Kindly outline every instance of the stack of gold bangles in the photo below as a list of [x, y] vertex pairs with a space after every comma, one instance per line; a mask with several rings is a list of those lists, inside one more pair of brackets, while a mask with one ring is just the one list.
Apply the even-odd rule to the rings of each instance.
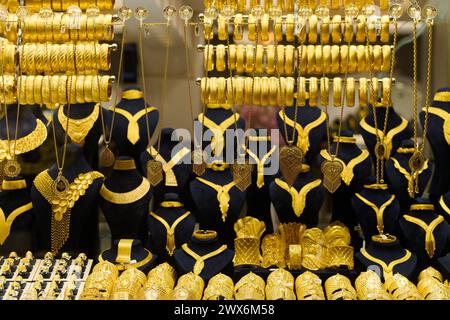
[[[38, 12], [40, 8], [45, 7], [51, 7], [52, 10], [57, 11], [65, 11], [71, 6], [78, 6], [81, 10], [85, 10], [91, 6], [95, 6], [101, 10], [112, 10], [115, 2], [114, 0], [96, 0], [92, 1], [74, 0], [45, 0], [47, 1], [39, 0], [26, 0], [25, 4], [30, 11], [34, 12]], [[18, 6], [19, 1], [11, 0], [7, 2], [15, 2]]]
[[[12, 75], [5, 75], [2, 77], [0, 77], [0, 100], [2, 103], [11, 104], [16, 102], [16, 98], [15, 85], [14, 76]], [[7, 100], [5, 101], [2, 100]]]
[[135, 268], [130, 268], [122, 272], [122, 273], [116, 280], [114, 284], [111, 296], [111, 300], [139, 300], [141, 291], [146, 282], [147, 278], [143, 272]]
[[204, 281], [201, 277], [197, 275], [192, 272], [185, 274], [179, 278], [176, 286], [173, 291], [173, 295], [172, 299], [177, 300], [201, 300], [203, 295], [204, 285], [205, 287]]
[[391, 300], [390, 296], [383, 286], [380, 278], [374, 271], [370, 270], [365, 272], [360, 273], [355, 282], [355, 286], [357, 294], [359, 300]]
[[441, 273], [432, 267], [428, 267], [428, 268], [419, 273], [419, 281], [417, 285], [417, 289], [425, 300], [446, 300], [450, 299], [450, 292], [443, 282], [443, 277]]
[[404, 276], [398, 273], [390, 277], [387, 277], [384, 284], [384, 287], [390, 295], [393, 300], [424, 300], [415, 285], [411, 282]]
[[24, 44], [20, 50], [20, 66], [23, 74], [52, 73], [72, 71], [80, 72], [99, 70], [109, 70], [110, 66], [110, 46], [107, 44], [101, 44], [93, 42], [77, 42], [74, 49], [74, 44], [46, 44], [34, 43]]
[[294, 278], [290, 272], [284, 269], [280, 268], [271, 273], [267, 278], [266, 287], [266, 300], [296, 300], [296, 296], [294, 292]]
[[85, 284], [84, 289], [81, 296], [81, 300], [109, 300], [112, 292], [114, 285], [119, 273], [115, 265], [107, 261], [103, 261], [94, 266], [93, 271], [88, 277]]
[[234, 285], [233, 281], [229, 276], [219, 273], [210, 279], [206, 288], [203, 295], [203, 300], [232, 300], [234, 295]]
[[3, 67], [3, 72], [6, 73], [14, 73], [15, 71], [15, 54], [16, 46], [13, 44], [4, 39], [0, 39], [0, 47], [1, 53], [0, 58], [0, 62]]
[[169, 300], [171, 299], [176, 280], [175, 269], [167, 263], [164, 263], [159, 265], [150, 271], [147, 278], [147, 281], [144, 286], [143, 291], [142, 298], [146, 300]]
[[323, 291], [321, 279], [316, 275], [310, 272], [311, 271], [306, 271], [297, 277], [295, 284], [296, 295], [298, 300], [325, 300], [325, 296]]
[[350, 280], [346, 277], [337, 273], [336, 275], [332, 276], [325, 281], [325, 287], [326, 295], [328, 300], [356, 300], [357, 298], [356, 290], [353, 287]]
[[265, 283], [263, 279], [259, 276], [251, 272], [241, 278], [236, 284], [234, 288], [234, 295], [236, 300], [265, 300]]
[[338, 222], [334, 222], [328, 226], [324, 230], [324, 235], [326, 240], [327, 250], [327, 260], [328, 258], [327, 266], [330, 268], [336, 268], [345, 267], [351, 270], [354, 268], [354, 261], [353, 256], [354, 250], [352, 246], [350, 246], [351, 238], [350, 233], [347, 227], [343, 224]]

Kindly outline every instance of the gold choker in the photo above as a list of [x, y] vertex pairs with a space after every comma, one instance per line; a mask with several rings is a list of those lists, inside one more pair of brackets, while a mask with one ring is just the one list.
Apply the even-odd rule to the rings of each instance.
[[160, 207], [170, 208], [172, 207], [179, 208], [177, 207], [182, 207], [184, 206], [183, 203], [182, 203], [178, 201], [163, 201], [162, 203], [161, 201]]
[[437, 92], [434, 97], [434, 101], [443, 102], [450, 102], [450, 92], [448, 91], [444, 92]]
[[354, 144], [356, 143], [356, 138], [352, 137], [336, 136], [333, 137], [333, 142], [345, 143]]
[[25, 189], [27, 186], [26, 181], [22, 179], [20, 180], [3, 180], [1, 188], [3, 190], [14, 190]]
[[372, 184], [368, 185], [364, 185], [364, 188], [368, 189], [377, 190], [387, 190], [388, 188], [387, 184]]
[[5, 156], [9, 154], [9, 150], [14, 150], [17, 155], [29, 152], [37, 148], [43, 144], [47, 137], [47, 128], [43, 122], [39, 119], [36, 119], [36, 127], [32, 132], [27, 135], [16, 140], [10, 140], [9, 143], [8, 140], [0, 140], [0, 160], [7, 157]]
[[414, 148], [405, 148], [401, 147], [397, 149], [397, 153], [402, 154], [412, 154], [417, 150]]
[[[152, 253], [148, 250], [147, 249], [143, 249], [148, 253], [147, 255], [144, 259], [135, 263], [123, 264], [115, 264], [116, 268], [120, 271], [131, 269], [137, 269], [144, 266], [150, 262], [153, 258], [153, 257]], [[101, 262], [105, 261], [102, 256], [102, 254], [100, 254], [98, 258], [99, 262]]]
[[434, 211], [435, 209], [433, 204], [412, 204], [410, 207], [410, 211]]
[[93, 127], [98, 118], [100, 109], [100, 104], [96, 104], [94, 107], [92, 112], [87, 117], [79, 119], [70, 118], [65, 115], [63, 105], [59, 108], [57, 116], [60, 124], [64, 131], [66, 130], [66, 125], [68, 125], [67, 135], [68, 135], [73, 143], [78, 144], [84, 144], [85, 139]]
[[147, 194], [150, 189], [150, 184], [147, 179], [143, 178], [142, 177], [142, 181], [140, 185], [134, 189], [128, 192], [121, 193], [117, 193], [110, 190], [103, 184], [100, 190], [100, 194], [103, 198], [109, 202], [116, 204], [130, 204], [135, 202], [143, 198]]
[[114, 164], [114, 170], [124, 171], [127, 170], [132, 170], [136, 169], [135, 161], [132, 159], [128, 160], [116, 160]]
[[127, 90], [122, 93], [122, 98], [128, 100], [135, 100], [143, 98], [143, 92], [139, 90], [133, 89], [129, 90]]

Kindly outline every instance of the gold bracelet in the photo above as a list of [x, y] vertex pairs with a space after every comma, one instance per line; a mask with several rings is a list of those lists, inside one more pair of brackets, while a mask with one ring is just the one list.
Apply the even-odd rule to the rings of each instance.
[[365, 42], [366, 36], [366, 17], [363, 15], [359, 15], [357, 18], [357, 25], [356, 40], [358, 43], [362, 43]]
[[65, 75], [60, 75], [58, 81], [58, 103], [62, 104], [66, 104], [67, 102], [67, 89], [68, 77]]
[[256, 41], [256, 26], [257, 20], [251, 13], [248, 17], [248, 40], [251, 41]]
[[226, 19], [221, 15], [219, 15], [217, 19], [218, 31], [218, 36], [219, 40], [226, 40], [228, 36], [228, 27]]
[[242, 40], [243, 38], [243, 18], [242, 14], [238, 13], [239, 14], [236, 14], [234, 18], [234, 22], [233, 39], [236, 41]]
[[100, 101], [103, 102], [108, 102], [110, 98], [111, 90], [111, 84], [110, 77], [108, 76], [102, 76], [101, 78], [100, 89], [101, 87], [100, 94]]
[[330, 39], [330, 17], [328, 16], [324, 17], [323, 16], [322, 21], [320, 26], [321, 34], [321, 44], [325, 44], [329, 43]]
[[70, 75], [68, 76], [66, 93], [67, 95], [67, 103], [74, 104], [76, 103], [76, 88], [77, 76], [73, 75]]
[[261, 19], [261, 34], [260, 34], [262, 42], [263, 41], [268, 41], [269, 39], [269, 25], [270, 19], [269, 15], [270, 14], [264, 13]]
[[390, 71], [391, 57], [391, 47], [388, 45], [383, 45], [382, 48], [382, 64], [381, 71], [384, 72], [388, 72]]
[[367, 47], [362, 45], [358, 45], [357, 48], [356, 55], [357, 53], [357, 71], [360, 72], [364, 72], [368, 69], [366, 66], [369, 60], [368, 61], [368, 56], [369, 52], [367, 49]]
[[342, 107], [342, 100], [341, 102], [342, 96], [342, 78], [338, 77], [335, 77], [333, 80], [333, 97], [334, 107]]
[[308, 20], [309, 24], [308, 39], [310, 44], [316, 44], [317, 42], [318, 37], [317, 30], [318, 19], [316, 15], [311, 15]]
[[61, 25], [62, 13], [55, 12], [53, 15], [51, 26], [52, 26], [52, 35], [53, 41], [57, 43], [61, 41]]
[[76, 77], [75, 96], [75, 102], [72, 103], [85, 103], [85, 96], [84, 92], [85, 76], [83, 75], [77, 75]]
[[42, 45], [38, 44], [37, 43], [35, 48], [34, 55], [35, 55], [34, 59], [36, 71], [38, 73], [40, 73], [44, 71], [43, 64], [43, 55], [44, 51]]
[[293, 105], [294, 103], [294, 93], [295, 81], [293, 77], [287, 77], [286, 80], [286, 100], [285, 102], [288, 107]]
[[59, 103], [59, 97], [58, 93], [59, 89], [59, 77], [58, 75], [54, 75], [49, 78], [50, 82], [50, 102], [53, 106], [54, 105]]
[[235, 104], [241, 105], [244, 104], [244, 78], [240, 77], [238, 78], [234, 78], [235, 80], [233, 83], [235, 92], [233, 95], [235, 100]]
[[389, 78], [383, 78], [382, 81], [382, 102], [383, 106], [387, 107], [390, 106], [391, 102], [389, 101], [391, 96], [391, 79]]
[[226, 91], [225, 104], [232, 105], [236, 104], [235, 101], [235, 85], [236, 79], [234, 78], [226, 78], [226, 85], [225, 83]]
[[217, 78], [213, 77], [211, 79], [210, 77], [208, 82], [209, 84], [209, 88], [208, 90], [209, 94], [208, 99], [208, 103], [217, 103], [217, 97], [218, 93], [217, 91], [218, 89]]
[[261, 106], [269, 106], [270, 104], [269, 92], [270, 90], [269, 78], [267, 77], [262, 77], [261, 80], [261, 93], [260, 97], [261, 101]]
[[21, 104], [26, 104], [26, 77], [24, 76], [19, 76], [18, 81], [18, 102]]
[[210, 71], [212, 71], [214, 68], [214, 59], [213, 61], [214, 52], [213, 45], [206, 45], [204, 51], [204, 66], [205, 70]]
[[96, 40], [98, 40], [102, 38], [103, 34], [103, 15], [100, 14], [94, 18], [94, 36]]
[[328, 106], [329, 102], [329, 78], [325, 77], [322, 77], [320, 80], [320, 104], [323, 106]]
[[256, 77], [253, 79], [252, 96], [252, 104], [257, 106], [261, 105], [261, 94], [262, 84], [262, 80], [260, 77]]
[[[98, 75], [92, 77], [92, 96], [93, 102], [99, 102], [100, 100], [100, 80]], [[208, 92], [208, 96], [207, 99], [209, 97], [209, 85], [206, 89], [207, 94]], [[208, 84], [209, 84], [209, 80], [208, 79]], [[204, 102], [207, 103], [207, 101]]]
[[205, 19], [203, 26], [204, 32], [204, 36], [205, 40], [209, 40], [213, 39], [213, 34], [214, 36], [213, 29], [213, 23], [209, 19]]
[[330, 73], [331, 71], [331, 62], [332, 64], [331, 55], [331, 46], [329, 45], [324, 45], [323, 47], [322, 45], [322, 50], [323, 68], [323, 72], [326, 73]]
[[338, 45], [335, 45], [331, 46], [331, 73], [335, 74], [339, 73], [340, 63], [339, 58], [340, 60], [340, 48]]
[[236, 68], [236, 45], [234, 44], [230, 44], [228, 47], [228, 66], [230, 70], [235, 70]]
[[66, 47], [67, 51], [66, 52], [66, 62], [67, 60], [66, 70], [69, 71], [76, 72], [76, 60], [75, 62], [76, 57], [73, 46], [73, 44], [68, 44]]
[[43, 68], [45, 73], [50, 73], [52, 72], [51, 67], [50, 50], [47, 43], [43, 45], [43, 58], [44, 68]]
[[359, 81], [359, 104], [362, 108], [363, 107], [367, 106], [367, 79], [365, 78], [360, 78]]
[[286, 78], [282, 77], [284, 78], [277, 79], [278, 81], [278, 87], [277, 104], [279, 106], [285, 106], [286, 104]]
[[257, 73], [263, 73], [264, 71], [264, 63], [263, 59], [264, 55], [264, 49], [263, 45], [259, 45], [259, 43], [256, 47], [256, 55], [255, 68]]
[[247, 77], [245, 78], [244, 89], [244, 103], [250, 105], [253, 103], [253, 78], [249, 77]]
[[298, 50], [298, 64], [299, 64], [297, 68], [300, 72], [301, 74], [305, 74], [307, 69], [308, 54], [306, 45], [300, 45], [297, 50]]
[[340, 48], [340, 72], [343, 73], [349, 72], [348, 71], [350, 62], [349, 55], [348, 57], [350, 46], [344, 45], [343, 44]]
[[223, 77], [219, 77], [217, 81], [218, 86], [217, 101], [218, 104], [224, 104], [226, 100], [226, 79]]
[[[307, 37], [306, 22], [305, 18], [301, 17], [297, 17], [298, 21], [297, 24], [299, 29], [297, 35], [298, 43], [302, 44], [306, 42]], [[295, 27], [294, 28], [295, 30]]]
[[377, 104], [379, 88], [379, 85], [378, 78], [374, 77], [371, 79], [370, 86], [370, 95], [369, 95], [371, 103], [374, 107]]
[[[40, 18], [38, 14], [32, 14], [28, 20], [29, 21], [25, 20], [25, 29], [27, 30], [28, 34], [27, 41], [32, 42], [37, 42], [41, 41], [37, 38], [40, 37], [42, 41], [42, 35], [43, 35], [45, 31], [42, 19]], [[27, 27], [28, 24], [28, 29]]]
[[75, 46], [74, 51], [75, 49], [75, 71], [85, 71], [84, 51], [84, 45], [81, 43], [77, 43], [79, 44], [73, 45]]
[[42, 104], [42, 75], [36, 75], [35, 77], [34, 75], [33, 88], [33, 99], [35, 104]]
[[91, 16], [87, 16], [86, 23], [86, 38], [88, 41], [92, 41], [95, 40], [95, 26], [94, 28], [95, 22], [95, 17]]
[[355, 103], [355, 80], [353, 77], [349, 77], [348, 79], [347, 77], [346, 94], [346, 106], [350, 107], [354, 107]]
[[68, 53], [72, 50], [69, 50], [69, 46], [65, 44], [60, 44], [62, 45], [59, 45], [58, 53], [58, 57], [59, 63], [58, 70], [61, 71], [68, 68], [67, 67], [70, 62], [72, 66], [73, 64], [73, 62], [68, 61], [69, 57]]
[[59, 72], [59, 64], [58, 55], [60, 46], [55, 44], [48, 44], [47, 50], [49, 51], [50, 57], [50, 66], [51, 72]]
[[285, 72], [285, 46], [283, 45], [278, 45], [276, 49], [277, 49], [277, 70], [279, 74], [284, 74]]
[[367, 26], [367, 30], [368, 38], [370, 43], [375, 43], [377, 40], [377, 35], [376, 26], [374, 20], [370, 19], [369, 18], [366, 22]]
[[383, 43], [389, 43], [390, 37], [389, 28], [390, 30], [390, 17], [387, 15], [383, 15], [381, 18], [381, 26], [380, 41]]
[[297, 104], [300, 106], [305, 106], [306, 102], [306, 78], [304, 77], [300, 77], [298, 78], [297, 89], [297, 95], [296, 100], [297, 98]]
[[382, 50], [380, 45], [376, 45], [372, 47], [373, 51], [373, 71], [375, 72], [379, 72], [381, 71], [382, 63]]
[[269, 84], [270, 88], [269, 97], [270, 101], [269, 102], [271, 106], [276, 106], [278, 102], [278, 92], [279, 82], [277, 78], [275, 77], [270, 77], [269, 80]]
[[[295, 41], [294, 40], [294, 39], [295, 19], [293, 14], [287, 14], [286, 17], [286, 41], [291, 42]], [[301, 28], [304, 29], [304, 28], [305, 27]], [[299, 34], [301, 32], [300, 30]]]
[[69, 21], [70, 17], [66, 14], [62, 14], [61, 19], [59, 30], [61, 37], [61, 41], [63, 42], [67, 42], [70, 40]]
[[313, 45], [308, 45], [307, 48], [307, 74], [313, 74], [315, 71], [315, 64], [316, 66], [315, 59], [315, 46]]
[[84, 92], [84, 100], [89, 103], [93, 102], [92, 89], [92, 83], [93, 77], [97, 77], [95, 76], [85, 76], [84, 79], [83, 87], [84, 89], [83, 94]]
[[244, 61], [245, 55], [245, 46], [242, 44], [238, 44], [236, 47], [236, 72], [239, 74], [243, 73], [245, 69]]
[[[299, 270], [301, 269], [302, 255], [302, 246], [299, 244], [290, 244], [288, 248], [288, 256], [287, 263], [289, 270]], [[280, 269], [283, 270], [285, 269]]]
[[281, 17], [277, 17], [274, 23], [275, 35], [276, 40], [279, 42], [283, 40], [283, 25], [282, 23], [283, 21]]
[[226, 50], [225, 45], [220, 44], [216, 46], [216, 70], [219, 71], [223, 71], [226, 69], [225, 58], [225, 54]]
[[342, 19], [340, 15], [334, 15], [332, 19], [332, 42], [336, 44], [337, 44], [341, 43], [342, 39], [341, 25], [341, 21]]
[[266, 68], [266, 72], [270, 75], [274, 74], [275, 70], [275, 46], [273, 45], [269, 45], [266, 47], [267, 63]]
[[42, 82], [42, 103], [46, 105], [50, 105], [51, 104], [50, 87], [50, 77], [46, 75], [46, 76], [43, 77]]
[[248, 74], [249, 73], [253, 72], [254, 66], [254, 49], [253, 45], [249, 44], [247, 45], [246, 46], [246, 51], [245, 66], [245, 70]]
[[79, 19], [79, 25], [78, 40], [84, 41], [87, 40], [87, 18], [86, 14], [81, 14], [80, 18]]
[[322, 45], [316, 45], [315, 48], [315, 71], [317, 74], [321, 74], [323, 71], [324, 65], [322, 53], [323, 52]]
[[[97, 43], [84, 43], [84, 58], [85, 66], [84, 66], [86, 71], [96, 70], [100, 69], [101, 70], [108, 70], [108, 54], [109, 50], [102, 45], [99, 45], [94, 51], [94, 45], [97, 45]], [[100, 53], [100, 57], [98, 62], [94, 56], [98, 49]]]
[[351, 17], [345, 16], [344, 33], [344, 41], [347, 43], [351, 42], [353, 39], [354, 35], [353, 24], [353, 20]]
[[27, 105], [28, 104], [31, 105], [35, 103], [34, 100], [34, 76], [31, 75], [26, 77], [26, 97], [25, 101]]
[[357, 47], [353, 45], [351, 45], [348, 51], [349, 56], [348, 59], [349, 63], [348, 64], [348, 71], [349, 73], [353, 73], [356, 72], [358, 64], [357, 57]]

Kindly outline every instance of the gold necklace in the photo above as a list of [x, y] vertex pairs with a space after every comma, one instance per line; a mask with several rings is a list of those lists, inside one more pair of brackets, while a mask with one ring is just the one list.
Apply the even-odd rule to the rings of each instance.
[[[354, 169], [357, 165], [361, 163], [366, 159], [368, 158], [369, 154], [367, 150], [362, 150], [362, 152], [356, 157], [352, 159], [346, 164], [344, 161], [337, 157], [334, 158], [334, 160], [340, 162], [342, 166], [342, 171], [340, 174], [341, 177], [343, 182], [348, 186], [350, 185], [352, 180], [353, 180], [354, 174]], [[324, 149], [325, 150], [321, 150], [320, 155], [325, 159], [329, 161], [332, 161], [332, 157], [328, 152], [328, 151]]]
[[405, 255], [402, 257], [398, 259], [392, 261], [388, 264], [382, 260], [373, 256], [367, 252], [365, 248], [362, 248], [360, 252], [367, 259], [378, 264], [382, 267], [384, 276], [385, 279], [393, 275], [393, 271], [394, 267], [405, 262], [411, 258], [411, 252], [406, 249], [405, 250]]
[[222, 216], [223, 223], [226, 220], [229, 207], [230, 198], [229, 191], [235, 186], [235, 182], [233, 180], [229, 183], [222, 186], [209, 181], [199, 177], [197, 177], [197, 180], [210, 187], [215, 190], [217, 194], [216, 196]]
[[384, 212], [388, 206], [390, 206], [395, 199], [395, 195], [391, 195], [389, 199], [379, 207], [375, 204], [365, 198], [360, 194], [355, 192], [355, 196], [360, 199], [363, 203], [370, 207], [375, 212], [376, 216], [377, 225], [377, 229], [380, 235], [384, 234]]
[[161, 155], [153, 146], [149, 146], [146, 151], [152, 156], [152, 158], [160, 163], [165, 174], [165, 186], [178, 186], [177, 178], [173, 170], [174, 166], [179, 164], [179, 163], [186, 155], [190, 153], [190, 149], [185, 147], [180, 150], [167, 162]]
[[219, 124], [216, 123], [208, 118], [202, 113], [198, 115], [198, 119], [202, 122], [204, 126], [211, 130], [213, 132], [213, 136], [211, 139], [211, 148], [216, 156], [221, 153], [225, 145], [225, 139], [224, 135], [226, 130], [231, 126], [235, 125], [240, 116], [234, 113], [229, 117], [223, 121]]
[[414, 188], [415, 181], [418, 181], [419, 177], [419, 176], [424, 170], [428, 169], [428, 160], [425, 160], [424, 164], [420, 170], [419, 171], [409, 172], [403, 167], [401, 165], [397, 159], [393, 158], [390, 159], [393, 161], [394, 166], [404, 177], [407, 181], [408, 183], [408, 188], [407, 186], [408, 193], [411, 198], [414, 198], [415, 192], [415, 186]]
[[17, 208], [10, 212], [10, 213], [7, 217], [1, 207], [0, 210], [0, 245], [4, 245], [3, 244], [10, 234], [12, 224], [17, 217], [26, 212], [32, 210], [33, 206], [31, 202], [29, 203], [21, 206]]
[[36, 149], [43, 144], [47, 137], [47, 129], [44, 123], [40, 119], [36, 119], [36, 125], [33, 131], [27, 135], [9, 142], [6, 140], [0, 140], [0, 161], [11, 157], [8, 151], [8, 144], [11, 143], [13, 147], [15, 155], [17, 155], [29, 152]]
[[227, 251], [227, 246], [223, 245], [217, 249], [209, 253], [202, 256], [201, 256], [189, 248], [188, 244], [182, 244], [182, 249], [190, 256], [195, 260], [195, 263], [193, 269], [193, 273], [197, 275], [200, 275], [203, 270], [205, 265], [205, 261], [224, 252], [226, 249]]
[[269, 152], [265, 154], [261, 160], [259, 159], [258, 155], [252, 152], [249, 148], [245, 147], [246, 152], [247, 152], [252, 159], [256, 162], [257, 166], [257, 186], [258, 188], [262, 188], [265, 184], [264, 179], [264, 166], [267, 161], [275, 151], [277, 147], [277, 146], [274, 145]]
[[444, 218], [440, 215], [433, 220], [433, 221], [428, 224], [421, 220], [415, 217], [408, 215], [403, 215], [404, 219], [409, 222], [417, 225], [424, 230], [425, 236], [425, 249], [430, 259], [433, 258], [436, 248], [436, 244], [435, 237], [433, 233], [436, 227], [444, 221]]
[[[115, 267], [120, 271], [122, 271], [130, 269], [137, 269], [144, 266], [150, 262], [153, 258], [153, 257], [152, 253], [148, 250], [144, 248], [144, 249], [147, 253], [147, 256], [142, 260], [135, 263], [123, 264], [115, 264]], [[99, 262], [103, 262], [105, 261], [102, 256], [102, 254], [100, 254], [98, 258]]]
[[75, 119], [67, 117], [64, 113], [64, 108], [59, 108], [58, 113], [58, 120], [63, 128], [64, 129], [63, 123], [69, 122], [68, 129], [67, 133], [71, 139], [73, 143], [78, 144], [84, 144], [85, 137], [87, 136], [97, 120], [99, 115], [99, 104], [97, 103], [94, 108], [91, 114], [84, 118], [80, 119]]
[[106, 200], [111, 203], [118, 204], [130, 204], [138, 201], [146, 195], [150, 189], [150, 185], [147, 179], [142, 176], [142, 181], [138, 187], [128, 192], [117, 193], [110, 190], [103, 184], [100, 190], [100, 195]]

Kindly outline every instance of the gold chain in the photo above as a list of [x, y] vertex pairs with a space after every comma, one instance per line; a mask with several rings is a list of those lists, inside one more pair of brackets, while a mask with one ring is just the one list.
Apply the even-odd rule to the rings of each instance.
[[414, 20], [413, 23], [413, 132], [414, 146], [417, 150], [418, 148], [417, 133], [417, 115], [418, 111], [417, 110], [418, 106], [417, 89], [417, 77], [418, 79], [417, 70], [417, 24], [418, 24], [417, 20]]
[[428, 58], [427, 65], [427, 72], [426, 93], [425, 108], [426, 108], [425, 112], [424, 127], [423, 133], [422, 144], [419, 152], [423, 155], [425, 149], [426, 143], [426, 137], [428, 129], [429, 104], [430, 96], [431, 73], [432, 46], [433, 34], [433, 21], [427, 21], [428, 31], [428, 45], [427, 60]]

